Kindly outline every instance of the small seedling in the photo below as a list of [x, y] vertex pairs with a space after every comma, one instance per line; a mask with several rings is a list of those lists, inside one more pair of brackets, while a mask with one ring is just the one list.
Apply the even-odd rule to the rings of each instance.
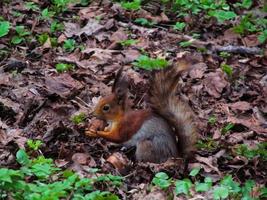
[[86, 119], [86, 114], [84, 113], [78, 113], [80, 114], [74, 115], [71, 117], [71, 121], [75, 124], [79, 124], [84, 122]]
[[228, 133], [234, 126], [234, 124], [233, 123], [229, 123], [224, 127], [222, 128], [221, 133], [224, 134]]
[[266, 42], [267, 38], [267, 30], [264, 30], [258, 37], [258, 41], [262, 44]]
[[31, 35], [30, 34], [30, 32], [26, 30], [24, 26], [16, 26], [15, 30], [16, 30], [17, 35], [13, 36], [11, 42], [13, 44], [19, 44], [24, 41], [25, 41], [25, 36]]
[[35, 141], [31, 139], [30, 139], [26, 141], [28, 142], [27, 143], [28, 147], [35, 151], [37, 151], [43, 143], [41, 143], [43, 142], [39, 140], [35, 140]]
[[205, 138], [205, 140], [198, 140], [196, 145], [198, 149], [203, 149], [209, 151], [211, 151], [217, 148], [218, 148], [218, 146], [216, 142], [210, 137], [206, 137], [208, 138]]
[[225, 59], [229, 58], [231, 55], [230, 53], [222, 51], [223, 52], [220, 52], [219, 56]]
[[76, 47], [76, 41], [73, 39], [68, 39], [64, 41], [63, 48], [66, 52], [72, 52]]
[[217, 118], [213, 115], [209, 117], [208, 122], [210, 125], [215, 125], [216, 121], [217, 123]]
[[192, 169], [189, 175], [193, 177], [194, 177], [198, 174], [199, 174], [201, 168], [200, 167]]
[[224, 70], [222, 71], [226, 73], [228, 77], [231, 77], [233, 73], [233, 68], [229, 65], [225, 64], [221, 64], [221, 69]]
[[0, 21], [0, 38], [8, 34], [10, 27], [10, 23], [7, 21]]
[[37, 5], [33, 2], [26, 2], [25, 6], [27, 10], [38, 11], [39, 9], [38, 5]]
[[57, 64], [56, 65], [56, 69], [58, 73], [61, 73], [66, 72], [72, 70], [74, 70], [74, 65], [70, 64], [63, 63], [59, 63]]
[[193, 185], [191, 181], [188, 179], [182, 179], [184, 180], [179, 180], [175, 181], [175, 191], [174, 191], [176, 195], [182, 194], [189, 195], [190, 191], [190, 189]]
[[174, 30], [182, 31], [186, 26], [187, 25], [183, 22], [176, 22], [176, 23], [173, 27]]
[[184, 42], [180, 42], [179, 45], [184, 48], [187, 47], [191, 46], [192, 44], [192, 42], [190, 41], [182, 41]]
[[155, 22], [151, 22], [144, 18], [137, 18], [137, 20], [136, 18], [134, 22], [143, 26], [150, 27], [151, 27], [156, 24]]
[[121, 5], [124, 9], [129, 10], [134, 10], [132, 11], [136, 10], [139, 10], [141, 7], [141, 0], [134, 0], [131, 2], [122, 2]]
[[140, 56], [134, 63], [133, 61], [133, 65], [139, 68], [146, 69], [146, 70], [161, 69], [167, 67], [169, 64], [167, 60], [159, 58], [154, 59], [144, 55]]
[[137, 42], [137, 40], [129, 39], [128, 40], [124, 40], [119, 42], [122, 46], [128, 46], [135, 45]]
[[45, 20], [47, 20], [51, 18], [55, 15], [55, 12], [51, 11], [50, 12], [48, 8], [45, 8], [41, 13], [41, 18]]
[[57, 32], [55, 31], [60, 31], [64, 30], [64, 25], [62, 23], [55, 21], [54, 20], [51, 24], [50, 28], [50, 32], [53, 33]]
[[152, 180], [152, 183], [157, 186], [161, 188], [162, 189], [167, 189], [171, 184], [171, 180], [167, 174], [163, 172], [159, 172], [159, 174], [158, 172]]
[[213, 10], [215, 11], [210, 11], [209, 10], [208, 15], [214, 17], [219, 21], [217, 22], [223, 23], [224, 21], [233, 19], [237, 16], [234, 12], [230, 11], [218, 10]]

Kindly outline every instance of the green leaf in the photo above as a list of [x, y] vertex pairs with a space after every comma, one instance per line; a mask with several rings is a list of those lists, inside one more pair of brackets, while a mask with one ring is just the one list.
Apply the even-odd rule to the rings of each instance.
[[157, 69], [161, 69], [167, 67], [169, 65], [168, 61], [164, 60], [166, 59], [157, 58], [155, 59], [147, 57], [149, 56], [141, 55], [136, 61], [132, 63], [135, 66], [143, 69], [150, 70]]
[[177, 195], [181, 194], [185, 194], [188, 195], [189, 193], [189, 191], [192, 186], [192, 182], [188, 179], [183, 179], [185, 180], [177, 180], [175, 183], [175, 194]]
[[190, 41], [182, 41], [184, 42], [180, 42], [179, 45], [184, 48], [187, 47], [191, 46], [192, 44], [192, 42]]
[[76, 41], [73, 39], [68, 39], [64, 41], [63, 48], [66, 52], [71, 52], [75, 49]]
[[168, 188], [171, 184], [171, 180], [170, 180], [168, 175], [167, 174], [163, 172], [159, 172], [159, 174], [158, 172], [152, 180], [152, 183], [156, 185], [162, 189], [164, 189]]
[[122, 2], [121, 5], [124, 9], [129, 10], [139, 10], [141, 7], [141, 0], [135, 0], [131, 2]]
[[151, 27], [152, 26], [156, 24], [155, 22], [151, 22], [148, 20], [144, 18], [138, 18], [134, 20], [134, 22], [143, 26]]
[[26, 152], [22, 149], [20, 149], [16, 154], [16, 156], [17, 162], [23, 166], [28, 166], [31, 162], [31, 161], [28, 156]]
[[227, 175], [229, 176], [225, 176], [221, 182], [221, 186], [222, 185], [228, 188], [230, 190], [228, 191], [232, 193], [236, 193], [240, 192], [241, 188], [239, 187], [239, 183], [235, 182], [232, 177], [231, 175]]
[[229, 132], [235, 125], [233, 123], [229, 123], [224, 127], [223, 127], [222, 131], [221, 129], [222, 134], [225, 134]]
[[230, 11], [218, 10], [214, 10], [216, 11], [210, 11], [208, 12], [209, 16], [213, 16], [214, 17], [221, 23], [225, 21], [226, 20], [234, 19], [237, 15], [234, 12]]
[[74, 68], [74, 65], [71, 64], [59, 63], [57, 65], [56, 63], [56, 68], [57, 72], [61, 73], [64, 72], [71, 70], [75, 69]]
[[79, 124], [85, 121], [86, 119], [86, 114], [84, 113], [80, 113], [76, 115], [74, 115], [71, 117], [71, 121], [75, 124]]
[[10, 23], [7, 21], [3, 21], [1, 22], [0, 20], [0, 38], [8, 34], [10, 27]]
[[221, 67], [224, 72], [229, 76], [232, 76], [233, 72], [233, 68], [229, 65], [225, 64], [221, 64]]
[[193, 177], [195, 177], [199, 172], [201, 168], [199, 167], [197, 168], [192, 169], [189, 175]]
[[207, 183], [196, 183], [195, 186], [195, 190], [198, 192], [204, 192], [208, 191], [211, 187], [211, 184]]
[[124, 40], [119, 42], [122, 46], [128, 46], [135, 45], [137, 42], [137, 40], [129, 39], [128, 40]]
[[253, 1], [251, 0], [243, 0], [242, 3], [236, 3], [235, 5], [239, 7], [249, 9], [252, 5]]
[[24, 38], [23, 38], [19, 36], [14, 36], [13, 38], [12, 36], [11, 43], [16, 45], [22, 43], [20, 42], [24, 41]]
[[209, 117], [208, 122], [209, 124], [213, 125], [217, 122], [217, 118], [213, 115]]
[[258, 37], [259, 42], [262, 44], [266, 42], [267, 38], [267, 30], [264, 30]]
[[30, 32], [26, 30], [24, 26], [16, 26], [15, 29], [17, 33], [20, 37], [24, 37], [25, 36], [30, 35]]
[[187, 25], [183, 22], [176, 22], [176, 24], [172, 27], [176, 30], [182, 31], [186, 26]]
[[225, 199], [229, 196], [229, 192], [228, 188], [224, 186], [219, 186], [221, 187], [216, 187], [213, 191], [213, 196], [215, 200]]

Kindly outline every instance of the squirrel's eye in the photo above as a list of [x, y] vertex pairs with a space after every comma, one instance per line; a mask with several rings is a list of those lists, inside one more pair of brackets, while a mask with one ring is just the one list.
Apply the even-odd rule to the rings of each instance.
[[108, 112], [110, 108], [110, 106], [111, 105], [107, 104], [103, 106], [103, 110], [104, 112]]

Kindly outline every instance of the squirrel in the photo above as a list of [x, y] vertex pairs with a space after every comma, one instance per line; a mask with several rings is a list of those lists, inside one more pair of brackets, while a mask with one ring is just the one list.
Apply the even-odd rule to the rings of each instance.
[[109, 141], [116, 143], [121, 143], [127, 147], [135, 147], [135, 157], [137, 161], [144, 162], [161, 163], [172, 157], [184, 157], [187, 168], [188, 161], [193, 155], [196, 138], [196, 128], [194, 124], [194, 115], [189, 105], [176, 95], [176, 91], [178, 88], [178, 80], [182, 72], [188, 69], [188, 65], [181, 64], [178, 68], [173, 66], [167, 68], [156, 72], [150, 82], [149, 99], [149, 109], [137, 110], [131, 110], [127, 104], [128, 82], [126, 78], [122, 76], [123, 66], [118, 72], [114, 81], [111, 94], [101, 98], [94, 109], [93, 114], [99, 119], [105, 120], [108, 125], [104, 130], [97, 130], [87, 129], [84, 134], [91, 137], [102, 137]]

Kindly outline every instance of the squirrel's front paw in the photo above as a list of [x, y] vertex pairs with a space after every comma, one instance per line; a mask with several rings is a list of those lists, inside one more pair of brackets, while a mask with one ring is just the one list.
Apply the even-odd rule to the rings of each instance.
[[91, 137], [97, 137], [97, 131], [90, 129], [86, 129], [85, 131], [85, 135]]

